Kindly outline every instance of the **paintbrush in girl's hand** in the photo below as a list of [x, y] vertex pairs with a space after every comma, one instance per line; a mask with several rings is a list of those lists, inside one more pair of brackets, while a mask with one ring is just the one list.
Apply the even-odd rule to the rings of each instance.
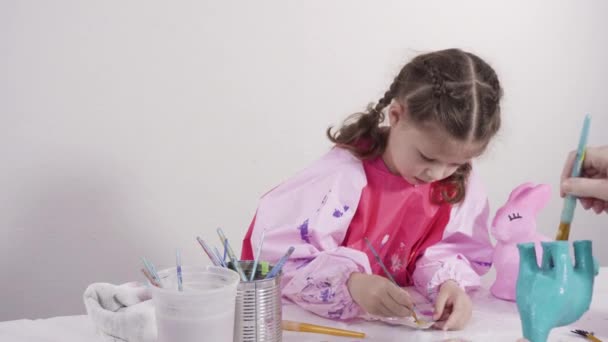
[[[397, 283], [392, 275], [388, 270], [384, 264], [378, 253], [376, 251], [370, 242], [367, 238], [364, 238], [364, 240], [377, 262], [379, 264], [383, 271], [393, 284], [394, 284], [399, 287], [400, 287]], [[413, 307], [408, 309], [412, 310], [411, 311], [415, 322], [419, 325], [426, 323], [426, 322], [419, 320], [415, 311]]]

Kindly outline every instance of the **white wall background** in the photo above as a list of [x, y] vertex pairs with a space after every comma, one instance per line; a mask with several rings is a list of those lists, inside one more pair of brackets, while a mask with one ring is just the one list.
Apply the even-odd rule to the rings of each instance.
[[[557, 185], [565, 154], [576, 145], [584, 113], [594, 115], [589, 144], [607, 144], [608, 20], [607, 1], [324, 1], [46, 1], [2, 0], [0, 4], [0, 297], [0, 320], [43, 317], [84, 313], [80, 295], [89, 283], [101, 281], [117, 283], [140, 278], [140, 256], [146, 256], [158, 264], [172, 264], [174, 248], [182, 248], [185, 263], [207, 263], [194, 238], [198, 234], [216, 243], [215, 226], [223, 226], [237, 249], [261, 194], [323, 153], [330, 145], [324, 137], [324, 129], [381, 96], [403, 63], [419, 52], [456, 46], [476, 52], [496, 67], [505, 89], [504, 129], [478, 165], [486, 181], [493, 210], [504, 201], [513, 187], [527, 180]], [[608, 243], [604, 237], [608, 218], [578, 210], [572, 238], [593, 238], [597, 246]], [[539, 219], [540, 230], [553, 237], [562, 205], [557, 193]], [[605, 265], [608, 261], [608, 251], [596, 247], [596, 254]]]

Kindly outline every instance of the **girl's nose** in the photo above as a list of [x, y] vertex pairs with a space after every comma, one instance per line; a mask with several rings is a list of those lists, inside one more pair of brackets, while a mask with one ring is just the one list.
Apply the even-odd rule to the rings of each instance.
[[430, 182], [436, 181], [444, 178], [445, 170], [446, 172], [446, 166], [437, 165], [430, 168], [428, 168], [424, 174], [424, 180]]

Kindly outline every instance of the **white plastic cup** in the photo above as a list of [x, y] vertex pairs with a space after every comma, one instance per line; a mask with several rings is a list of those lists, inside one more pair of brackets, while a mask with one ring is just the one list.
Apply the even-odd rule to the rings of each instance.
[[162, 282], [163, 288], [151, 286], [152, 298], [155, 308], [158, 337], [157, 342], [190, 342], [213, 341], [233, 341], [235, 313], [235, 300], [240, 277], [236, 272], [226, 268], [211, 266], [202, 267], [190, 266], [182, 266], [183, 292], [178, 291], [177, 282], [176, 267], [170, 268], [159, 272]]

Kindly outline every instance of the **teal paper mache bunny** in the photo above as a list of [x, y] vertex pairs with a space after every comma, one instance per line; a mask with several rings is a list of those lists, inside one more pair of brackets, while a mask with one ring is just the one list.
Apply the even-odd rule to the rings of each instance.
[[594, 281], [598, 266], [593, 257], [591, 241], [574, 241], [575, 262], [573, 266], [570, 255], [568, 241], [560, 241], [542, 242], [543, 255], [542, 260], [542, 266], [538, 266], [534, 243], [519, 244], [520, 265], [519, 274], [516, 287], [517, 291], [516, 300], [521, 319], [524, 337], [531, 342], [546, 342], [552, 328], [570, 324], [578, 320], [589, 308], [592, 297]]

